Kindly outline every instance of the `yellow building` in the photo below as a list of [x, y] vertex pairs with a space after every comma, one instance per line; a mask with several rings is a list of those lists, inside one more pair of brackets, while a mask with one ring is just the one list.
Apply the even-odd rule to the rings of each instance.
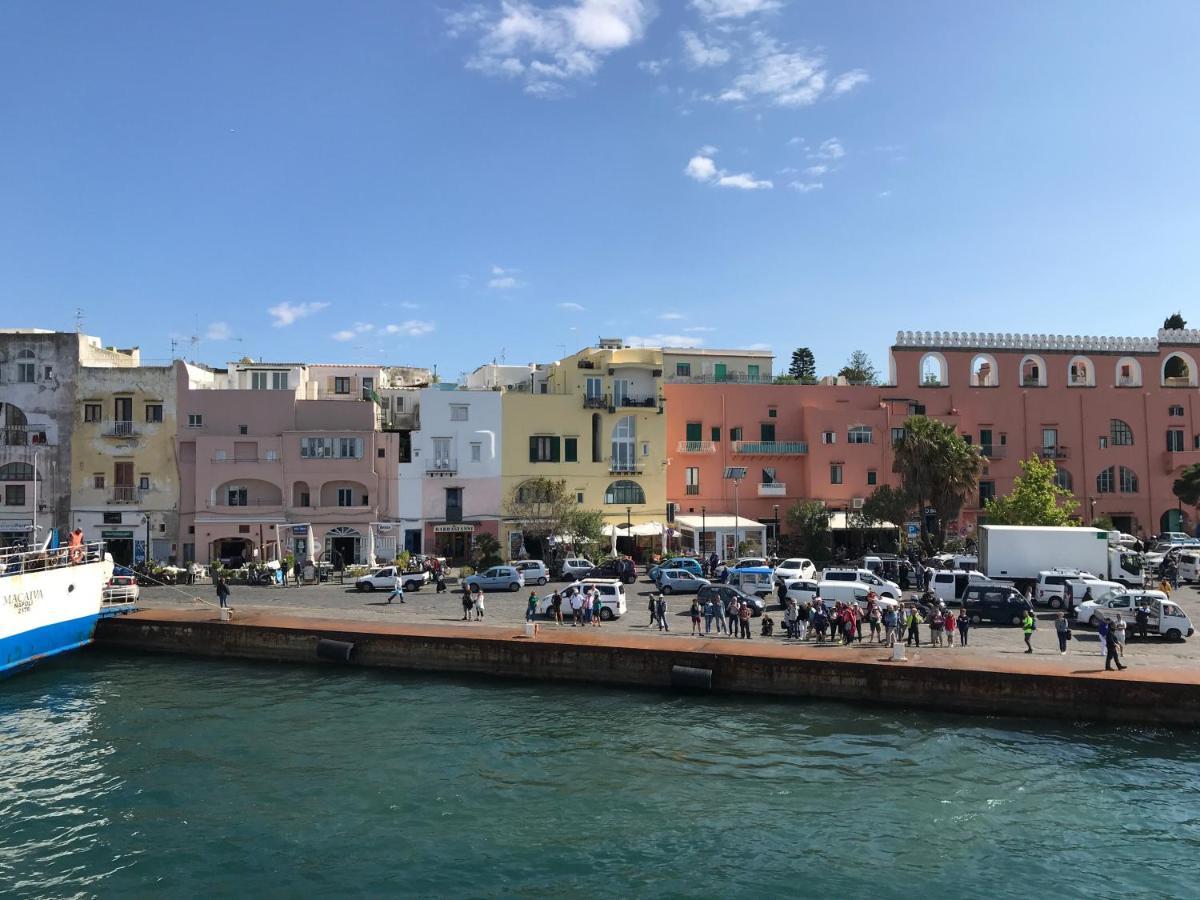
[[176, 431], [176, 378], [173, 366], [141, 366], [135, 349], [129, 359], [117, 363], [82, 360], [75, 384], [76, 408], [71, 440], [71, 526], [81, 528], [87, 541], [104, 540], [117, 563], [130, 564], [150, 559], [164, 563], [178, 557], [178, 510], [180, 487], [174, 450]]
[[[550, 365], [537, 366], [505, 390], [502, 405], [502, 496], [507, 499], [527, 481], [540, 477], [563, 480], [569, 493], [585, 508], [603, 511], [612, 546], [621, 552], [662, 548], [666, 517], [666, 429], [662, 396], [663, 352], [658, 348], [627, 348], [618, 340], [602, 340], [599, 346], [587, 348]], [[534, 557], [544, 556], [546, 548], [529, 546], [520, 521], [506, 519], [502, 524], [502, 546], [509, 558], [519, 556], [523, 546]]]

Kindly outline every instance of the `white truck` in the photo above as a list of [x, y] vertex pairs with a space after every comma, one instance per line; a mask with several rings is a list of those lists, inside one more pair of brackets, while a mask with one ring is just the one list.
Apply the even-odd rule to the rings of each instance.
[[1141, 586], [1143, 562], [1140, 554], [1116, 542], [1120, 533], [1087, 527], [1064, 527], [984, 525], [979, 528], [979, 569], [990, 578], [1013, 582], [1020, 588], [1035, 586], [1040, 571], [1063, 568], [1079, 570], [1129, 586]]

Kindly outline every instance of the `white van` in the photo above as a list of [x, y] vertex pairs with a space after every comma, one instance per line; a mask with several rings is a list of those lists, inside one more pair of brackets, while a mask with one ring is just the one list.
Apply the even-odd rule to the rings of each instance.
[[822, 573], [822, 581], [831, 581], [859, 582], [874, 590], [878, 596], [894, 599], [899, 599], [903, 594], [896, 583], [881, 578], [870, 570], [863, 568], [829, 568]]
[[1073, 605], [1082, 603], [1089, 589], [1093, 599], [1124, 586], [1116, 582], [1103, 580], [1089, 573], [1073, 569], [1060, 568], [1038, 572], [1037, 586], [1034, 596], [1035, 603], [1048, 606], [1053, 609], [1065, 608], [1067, 604], [1066, 599], [1066, 584], [1071, 583]]
[[993, 582], [984, 573], [977, 571], [951, 570], [936, 570], [930, 588], [936, 597], [946, 603], [951, 604], [960, 602], [967, 587], [972, 584], [987, 583]]
[[766, 597], [775, 591], [774, 571], [770, 568], [762, 566], [737, 569], [730, 569], [727, 584], [738, 588], [744, 592], [761, 597]]
[[818, 582], [818, 597], [830, 604], [840, 601], [844, 603], [855, 603], [862, 609], [866, 610], [868, 593], [874, 590], [877, 594], [876, 601], [881, 610], [899, 606], [896, 600], [879, 595], [877, 586], [862, 582], [833, 580]]
[[1193, 550], [1189, 549], [1180, 553], [1178, 561], [1178, 579], [1183, 582], [1195, 582], [1200, 580], [1200, 550]]
[[[558, 594], [563, 595], [570, 589], [586, 589], [595, 587], [599, 593], [600, 605], [600, 620], [611, 621], [624, 615], [627, 611], [627, 602], [624, 584], [618, 579], [584, 579], [559, 589]], [[538, 602], [537, 612], [548, 616], [552, 614], [552, 601], [555, 591], [541, 597]], [[572, 611], [569, 599], [565, 597], [560, 608], [565, 621], [571, 619]]]

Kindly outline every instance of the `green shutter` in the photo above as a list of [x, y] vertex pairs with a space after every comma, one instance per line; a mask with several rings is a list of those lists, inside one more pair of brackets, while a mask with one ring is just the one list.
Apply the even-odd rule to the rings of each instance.
[[560, 438], [556, 436], [550, 438], [550, 462], [560, 462]]
[[760, 440], [764, 442], [775, 442], [775, 424], [764, 424], [766, 423], [760, 425]]
[[718, 425], [711, 428], [711, 439], [713, 443], [719, 443], [721, 440], [721, 429]]
[[564, 438], [564, 458], [566, 462], [578, 462], [577, 449], [577, 438]]
[[686, 441], [690, 443], [697, 443], [702, 441], [702, 424], [697, 422], [693, 423], [690, 422], [686, 424]]
[[529, 440], [529, 462], [538, 462], [538, 438], [535, 436], [531, 436]]

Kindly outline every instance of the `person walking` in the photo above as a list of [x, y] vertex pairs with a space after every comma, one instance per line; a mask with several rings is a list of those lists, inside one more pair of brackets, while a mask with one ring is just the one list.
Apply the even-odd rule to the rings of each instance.
[[400, 603], [405, 603], [402, 578], [397, 577], [394, 583], [394, 586], [386, 601], [385, 605], [391, 605], [393, 598], [398, 598]]
[[217, 574], [214, 581], [215, 591], [218, 598], [220, 608], [224, 609], [228, 607], [228, 599], [230, 595], [230, 591], [227, 583], [223, 575]]
[[538, 600], [536, 591], [531, 591], [527, 600], [527, 607], [525, 617], [525, 622], [534, 622], [537, 610]]
[[463, 610], [462, 621], [468, 621], [473, 608], [473, 601], [471, 588], [468, 584], [464, 583], [462, 589], [462, 598], [461, 602]]
[[300, 587], [302, 582], [302, 565], [301, 561], [298, 557], [294, 560], [293, 567], [293, 571], [295, 583], [297, 587]]
[[474, 605], [475, 617], [477, 621], [482, 621], [485, 614], [485, 596], [481, 586], [474, 596]]
[[957, 621], [957, 626], [959, 637], [960, 647], [966, 647], [968, 644], [968, 636], [970, 625], [969, 618], [966, 613], [960, 611]]
[[1107, 649], [1107, 637], [1110, 630], [1110, 623], [1102, 617], [1097, 627], [1100, 649], [1100, 655], [1105, 656]]
[[691, 603], [690, 612], [693, 636], [703, 636], [701, 629], [701, 620], [702, 610], [698, 598], [693, 598]]
[[752, 610], [749, 603], [743, 602], [738, 612], [738, 618], [740, 623], [741, 633], [741, 637], [745, 639], [751, 639], [750, 621], [752, 616]]
[[1105, 637], [1106, 658], [1105, 667], [1106, 671], [1111, 671], [1114, 662], [1118, 670], [1123, 670], [1127, 667], [1121, 663], [1119, 656], [1119, 645], [1117, 641], [1115, 629], [1110, 629], [1107, 633]]
[[657, 595], [651, 592], [648, 596], [648, 610], [650, 617], [648, 627], [656, 624], [657, 620]]
[[1070, 631], [1069, 624], [1062, 612], [1057, 612], [1055, 619], [1055, 624], [1056, 634], [1060, 649], [1060, 655], [1066, 655], [1068, 642], [1070, 638]]
[[655, 595], [655, 611], [658, 624], [659, 630], [669, 632], [669, 625], [667, 621], [667, 602], [665, 596], [660, 593]]
[[443, 569], [440, 565], [436, 568], [435, 581], [436, 593], [442, 593], [446, 592], [446, 587], [445, 574]]
[[1032, 634], [1036, 626], [1036, 621], [1030, 611], [1026, 610], [1023, 617], [1022, 626], [1026, 648], [1025, 652], [1029, 654], [1033, 654], [1033, 649], [1031, 643]]

